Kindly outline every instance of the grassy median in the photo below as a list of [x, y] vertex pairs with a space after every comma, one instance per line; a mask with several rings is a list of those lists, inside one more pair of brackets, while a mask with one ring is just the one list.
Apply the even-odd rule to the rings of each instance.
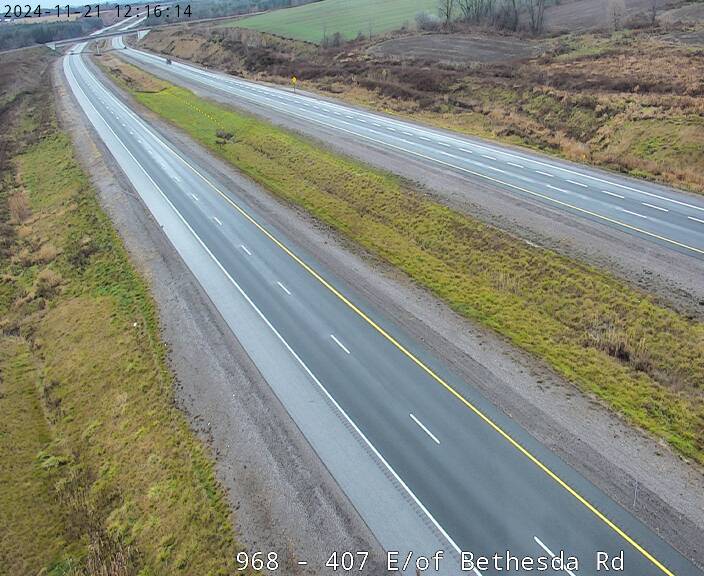
[[0, 103], [3, 131], [0, 137], [0, 432], [0, 572], [10, 574], [145, 576], [150, 575], [227, 575], [235, 573], [234, 556], [238, 549], [224, 492], [216, 482], [211, 457], [191, 431], [183, 414], [174, 407], [173, 376], [166, 365], [166, 349], [160, 338], [156, 310], [146, 284], [133, 267], [122, 244], [74, 156], [70, 139], [58, 129], [54, 113], [47, 54], [37, 51], [21, 52], [21, 63], [5, 55], [2, 89], [9, 97]]
[[[187, 91], [163, 82], [159, 91], [142, 91], [133, 82], [132, 89], [137, 100], [186, 132], [284, 200], [296, 204], [435, 293], [460, 314], [488, 326], [542, 360], [586, 392], [594, 394], [636, 424], [661, 437], [685, 455], [704, 463], [704, 326], [656, 303], [650, 296], [602, 272], [552, 252], [531, 247], [516, 238], [427, 199], [402, 180], [351, 159], [327, 151], [323, 146], [277, 127], [200, 98]], [[107, 68], [119, 66], [123, 77], [131, 74], [132, 65], [112, 63]]]

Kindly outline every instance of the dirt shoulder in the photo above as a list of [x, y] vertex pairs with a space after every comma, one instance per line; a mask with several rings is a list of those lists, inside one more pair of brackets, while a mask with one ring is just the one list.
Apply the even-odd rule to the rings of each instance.
[[[270, 389], [183, 262], [168, 241], [110, 155], [87, 124], [66, 88], [61, 70], [56, 69], [54, 77], [59, 87], [61, 121], [71, 133], [84, 165], [89, 170], [102, 202], [123, 238], [132, 259], [147, 278], [158, 307], [163, 337], [169, 348], [169, 364], [177, 376], [176, 400], [200, 436], [211, 445], [215, 454], [218, 479], [225, 486], [240, 540], [250, 551], [269, 550], [287, 551], [286, 564], [279, 573], [290, 574], [315, 574], [296, 565], [295, 561], [304, 552], [311, 565], [324, 565], [331, 550], [370, 550], [379, 554], [378, 544]], [[211, 163], [201, 150], [197, 160], [210, 169]], [[382, 574], [381, 566], [371, 565], [370, 574]], [[233, 185], [240, 186], [242, 179], [231, 173]]]
[[[375, 304], [387, 310], [414, 335], [456, 370], [461, 376], [481, 389], [490, 399], [624, 506], [630, 509], [690, 557], [700, 558], [697, 542], [701, 541], [704, 513], [694, 504], [703, 487], [701, 469], [684, 462], [655, 440], [632, 430], [590, 398], [585, 397], [540, 364], [517, 351], [501, 339], [456, 315], [427, 292], [411, 284], [396, 272], [355, 249], [329, 230], [300, 212], [284, 206], [187, 138], [147, 112], [150, 121], [178, 145], [189, 148], [195, 160], [222, 177], [232, 180], [251, 203], [272, 222], [285, 228], [307, 249]], [[633, 490], [637, 479], [640, 494], [633, 508]]]

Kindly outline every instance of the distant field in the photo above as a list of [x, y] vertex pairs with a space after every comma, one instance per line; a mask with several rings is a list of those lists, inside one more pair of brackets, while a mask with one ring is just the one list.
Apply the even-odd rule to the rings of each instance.
[[368, 36], [370, 29], [373, 35], [401, 28], [405, 22], [412, 24], [417, 13], [423, 11], [437, 13], [437, 0], [325, 0], [320, 2], [272, 12], [239, 20], [228, 25], [247, 28], [320, 44], [324, 34], [329, 36], [339, 31], [347, 40], [356, 37], [359, 31]]

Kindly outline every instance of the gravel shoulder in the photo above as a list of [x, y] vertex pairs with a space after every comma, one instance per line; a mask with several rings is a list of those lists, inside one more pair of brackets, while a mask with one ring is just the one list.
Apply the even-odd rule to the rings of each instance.
[[[656, 440], [630, 428], [596, 401], [585, 396], [531, 358], [519, 352], [492, 333], [461, 318], [424, 290], [419, 289], [396, 271], [368, 257], [301, 212], [280, 203], [185, 136], [142, 110], [154, 126], [176, 144], [188, 149], [192, 158], [219, 177], [231, 181], [265, 218], [284, 229], [334, 273], [350, 284], [374, 305], [383, 307], [397, 322], [460, 375], [477, 386], [493, 402], [536, 437], [684, 553], [704, 564], [704, 514], [699, 497], [704, 491], [704, 478], [700, 468], [685, 462]], [[202, 383], [214, 367], [201, 365], [202, 352], [193, 354], [194, 343], [213, 338], [216, 331], [206, 325], [187, 344], [183, 334], [188, 324], [204, 321], [199, 317], [185, 322], [173, 302], [180, 301], [177, 286], [192, 280], [183, 269], [168, 283], [161, 282], [155, 271], [165, 267], [163, 254], [150, 247], [164, 241], [156, 229], [153, 237], [127, 243], [150, 277], [155, 278], [155, 295], [164, 313], [165, 339], [172, 345], [174, 367], [184, 383], [181, 393], [187, 409], [208, 417], [198, 426], [205, 427], [219, 452], [221, 476], [230, 470], [233, 478], [242, 471], [239, 449], [225, 423], [227, 416], [218, 414], [217, 377], [213, 386], [196, 386], [183, 377], [198, 375]], [[236, 341], [213, 319], [221, 333], [212, 350], [229, 352], [217, 357], [226, 359]], [[337, 514], [341, 524], [336, 533], [358, 538], [354, 515]], [[256, 509], [256, 501], [249, 501], [249, 509], [240, 507], [240, 524], [249, 522], [248, 511]], [[298, 525], [301, 532], [315, 532], [318, 525], [308, 521]], [[388, 163], [394, 159], [385, 157], [383, 152], [372, 150], [366, 154]], [[123, 214], [122, 219], [133, 219], [142, 205], [136, 202], [132, 213]], [[279, 452], [289, 450], [289, 438], [279, 438], [284, 444], [277, 447]], [[113, 203], [124, 203], [124, 194], [112, 192]], [[228, 369], [235, 375], [243, 372], [238, 363]], [[420, 165], [413, 169], [429, 177], [427, 167]], [[260, 542], [269, 537], [266, 531], [254, 535]], [[282, 519], [273, 516], [271, 534]], [[119, 215], [114, 216], [120, 231], [124, 226]], [[249, 528], [241, 530], [246, 543]], [[634, 490], [637, 482], [638, 494], [634, 507]], [[192, 293], [198, 293], [198, 286], [189, 286]], [[265, 383], [256, 392], [266, 393]], [[279, 498], [279, 494], [268, 494], [269, 499]], [[96, 162], [97, 155], [84, 155]], [[324, 494], [335, 494], [334, 486]], [[554, 220], [554, 213], [544, 217]]]

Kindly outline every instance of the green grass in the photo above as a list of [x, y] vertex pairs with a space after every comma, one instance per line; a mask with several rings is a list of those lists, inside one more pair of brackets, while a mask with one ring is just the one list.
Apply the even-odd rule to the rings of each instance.
[[39, 375], [27, 343], [21, 338], [0, 337], [0, 431], [0, 527], [0, 565], [5, 574], [37, 574], [59, 556], [64, 545], [63, 528], [57, 504], [51, 496], [50, 473], [40, 460], [40, 454], [50, 447], [53, 437], [45, 417], [38, 393]]
[[[216, 481], [211, 458], [175, 405], [172, 375], [167, 366], [165, 347], [160, 338], [157, 314], [147, 286], [129, 260], [126, 250], [74, 157], [72, 144], [53, 119], [42, 125], [23, 121], [22, 135], [41, 132], [41, 138], [30, 138], [24, 146], [16, 142], [8, 171], [14, 175], [0, 180], [0, 223], [16, 230], [8, 257], [0, 260], [0, 283], [13, 287], [3, 297], [12, 300], [0, 317], [0, 334], [14, 334], [0, 339], [0, 459], [0, 573], [84, 576], [88, 574], [193, 575], [234, 575], [234, 557], [238, 550], [226, 496]], [[20, 222], [9, 219], [9, 198], [25, 197], [31, 214]], [[19, 110], [16, 118], [36, 118], [32, 107]], [[42, 89], [51, 94], [49, 82]]]
[[339, 31], [346, 39], [354, 39], [360, 31], [367, 37], [371, 28], [372, 35], [376, 35], [401, 28], [405, 23], [413, 24], [417, 12], [427, 11], [437, 15], [437, 0], [325, 0], [292, 8], [284, 9], [235, 21], [231, 25], [320, 44], [324, 35], [330, 36]]
[[[681, 452], [704, 463], [704, 404], [701, 397], [704, 378], [704, 326], [656, 303], [651, 297], [604, 273], [551, 252], [526, 246], [523, 242], [425, 198], [400, 179], [325, 150], [320, 145], [266, 123], [198, 98], [186, 90], [172, 86], [158, 93], [135, 93], [140, 102], [181, 128], [281, 198], [302, 207], [373, 254], [395, 266], [447, 302], [456, 312], [490, 327], [545, 362], [584, 391], [598, 396], [638, 425], [666, 439]], [[229, 143], [218, 142], [217, 130], [235, 134]]]

